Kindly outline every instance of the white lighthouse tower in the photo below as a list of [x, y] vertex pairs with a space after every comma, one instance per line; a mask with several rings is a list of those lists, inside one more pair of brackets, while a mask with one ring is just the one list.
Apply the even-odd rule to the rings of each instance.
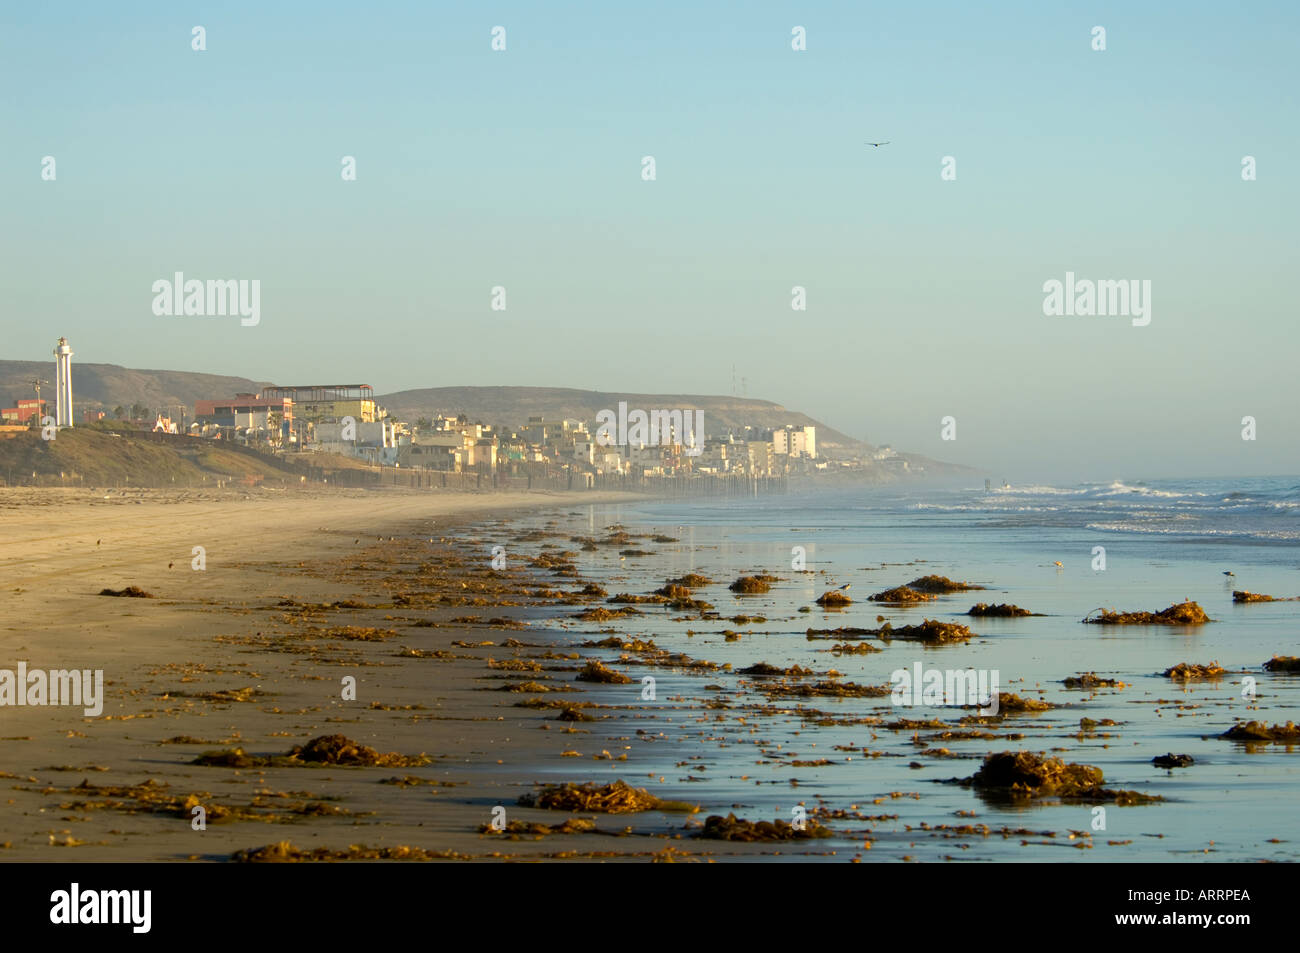
[[65, 337], [60, 337], [54, 352], [56, 359], [56, 424], [61, 427], [73, 427], [73, 409], [70, 371], [72, 351]]

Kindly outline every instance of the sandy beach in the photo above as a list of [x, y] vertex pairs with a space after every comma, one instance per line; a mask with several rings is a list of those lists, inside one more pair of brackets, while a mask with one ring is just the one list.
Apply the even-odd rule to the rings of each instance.
[[[1069, 846], [1071, 859], [1292, 858], [1277, 797], [1293, 743], [1235, 742], [1223, 733], [1241, 720], [1288, 721], [1294, 680], [1263, 663], [1290, 654], [1292, 601], [1237, 606], [1231, 590], [1246, 578], [1258, 591], [1289, 594], [1292, 572], [1274, 549], [1234, 550], [1235, 577], [1218, 571], [1227, 554], [1162, 566], [1162, 548], [1102, 572], [1050, 562], [1055, 552], [1087, 549], [1069, 540], [1022, 541], [1014, 528], [975, 536], [960, 522], [918, 529], [909, 503], [878, 502], [868, 534], [824, 526], [821, 498], [776, 497], [702, 506], [612, 494], [327, 490], [109, 491], [17, 490], [0, 493], [0, 565], [7, 575], [0, 664], [0, 754], [9, 807], [0, 823], [0, 859], [40, 861], [419, 860], [1013, 860], [1050, 858]], [[1050, 753], [1114, 786], [1014, 803], [968, 784], [992, 754]], [[892, 671], [939, 664], [1002, 674], [999, 713], [890, 699]], [[103, 708], [4, 701], [5, 670], [103, 672]], [[1080, 624], [1091, 606], [1162, 607], [1171, 590], [1195, 596], [1173, 607], [1213, 615], [1174, 626]], [[1227, 784], [1251, 820], [1205, 832], [1193, 821]], [[859, 597], [907, 580], [951, 587], [917, 605]], [[964, 611], [974, 600], [1027, 604], [1041, 615], [974, 619]], [[1179, 682], [1169, 665], [1222, 661], [1203, 679]], [[815, 601], [850, 582], [854, 597], [834, 608]], [[945, 638], [917, 645], [908, 626], [922, 621]], [[807, 545], [808, 568], [789, 568], [794, 542]], [[1093, 827], [1096, 806], [1110, 806], [1105, 827]], [[566, 786], [596, 784], [600, 800]]]
[[[509, 819], [544, 813], [514, 807], [542, 758], [561, 764], [563, 729], [582, 733], [584, 750], [618, 749], [618, 741], [555, 721], [555, 711], [513, 707], [516, 694], [493, 691], [505, 676], [551, 679], [533, 663], [515, 663], [523, 674], [491, 667], [522, 652], [499, 645], [510, 636], [533, 642], [513, 621], [480, 626], [447, 621], [480, 613], [462, 605], [492, 604], [491, 618], [517, 618], [537, 590], [536, 573], [517, 562], [502, 573], [489, 569], [490, 548], [469, 528], [474, 520], [549, 507], [570, 511], [620, 496], [529, 493], [473, 494], [354, 491], [14, 491], [0, 494], [0, 564], [5, 574], [3, 667], [104, 670], [106, 701], [98, 718], [72, 707], [4, 707], [0, 746], [9, 792], [0, 834], [3, 860], [226, 860], [236, 851], [287, 841], [302, 848], [411, 847], [455, 858], [551, 854], [644, 857], [664, 850], [663, 840], [606, 836], [514, 840], [479, 833], [502, 805]], [[254, 758], [275, 757], [316, 737], [337, 734], [384, 752], [427, 756], [430, 763], [411, 767], [266, 766], [218, 767], [192, 764], [202, 752], [241, 750]], [[111, 598], [98, 592], [137, 586], [155, 598]], [[638, 829], [669, 836], [665, 819]], [[356, 679], [356, 700], [343, 699], [348, 676]], [[199, 831], [194, 806], [203, 806], [207, 824]], [[206, 568], [191, 568], [201, 545]]]

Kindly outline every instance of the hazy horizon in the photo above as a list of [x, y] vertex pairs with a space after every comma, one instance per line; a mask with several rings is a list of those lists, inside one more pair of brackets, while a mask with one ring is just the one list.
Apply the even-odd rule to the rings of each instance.
[[[1234, 16], [1207, 2], [1140, 12], [1112, 2], [1047, 9], [1021, 2], [990, 10], [945, 3], [878, 9], [834, 3], [732, 7], [666, 3], [652, 10], [504, 3], [483, 12], [384, 2], [356, 11], [295, 3], [189, 10], [151, 1], [125, 9], [49, 5], [0, 11], [0, 59], [11, 93], [0, 106], [4, 215], [4, 359], [47, 360], [58, 336], [68, 336], [78, 362], [232, 375], [261, 380], [366, 380], [382, 393], [432, 386], [542, 386], [634, 393], [731, 394], [763, 399], [809, 415], [855, 438], [987, 470], [1012, 482], [1300, 474], [1300, 422], [1293, 411], [1295, 326], [1284, 278], [1294, 267], [1297, 7], [1266, 3]], [[261, 318], [155, 316], [151, 284], [179, 271], [190, 278], [260, 280]], [[1066, 277], [1151, 281], [1150, 319], [1045, 316], [1044, 284]], [[793, 286], [806, 287], [807, 311], [791, 310]], [[356, 157], [356, 181], [340, 179], [342, 157]], [[642, 156], [655, 156], [657, 180], [642, 181]], [[940, 439], [941, 419], [955, 416], [957, 440]], [[490, 49], [495, 25], [507, 28], [507, 50]], [[807, 50], [791, 50], [792, 27], [806, 28]], [[1243, 156], [1256, 158], [1258, 180], [1241, 179]], [[490, 309], [495, 286], [507, 288], [507, 310]], [[940, 179], [943, 157], [956, 158], [956, 181]], [[1093, 26], [1106, 27], [1106, 50], [1091, 49]], [[1240, 439], [1246, 415], [1257, 419], [1257, 440]], [[206, 50], [191, 49], [193, 26], [206, 28]], [[42, 180], [43, 157], [57, 160], [57, 178]]]

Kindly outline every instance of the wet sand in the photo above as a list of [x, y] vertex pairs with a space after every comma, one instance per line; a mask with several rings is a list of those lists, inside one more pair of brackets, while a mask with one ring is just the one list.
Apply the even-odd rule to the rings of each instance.
[[[661, 839], [591, 835], [518, 841], [478, 833], [500, 804], [510, 821], [558, 814], [514, 807], [519, 796], [532, 788], [538, 760], [557, 762], [570, 743], [553, 711], [513, 707], [517, 693], [490, 691], [503, 683], [487, 661], [522, 654], [498, 645], [506, 637], [540, 643], [526, 631], [447, 621], [456, 618], [525, 616], [538, 575], [516, 559], [500, 574], [490, 569], [491, 548], [470, 523], [487, 515], [557, 506], [562, 514], [625, 497], [619, 494], [450, 494], [348, 490], [266, 491], [20, 491], [0, 493], [0, 568], [5, 573], [2, 668], [103, 669], [107, 699], [99, 718], [70, 707], [0, 707], [0, 765], [8, 791], [0, 833], [0, 859], [30, 861], [225, 860], [235, 851], [288, 840], [301, 848], [407, 845], [469, 857], [577, 851], [644, 857], [665, 847]], [[424, 767], [207, 767], [190, 763], [203, 751], [240, 747], [251, 756], [279, 755], [315, 737], [336, 732], [383, 752], [429, 755]], [[616, 739], [590, 737], [591, 724], [574, 729], [585, 750], [620, 747]], [[134, 585], [156, 598], [111, 598], [96, 593]], [[192, 830], [193, 803], [212, 814], [205, 830]], [[665, 833], [681, 820], [665, 815], [641, 828]], [[356, 701], [342, 699], [342, 677], [356, 677]], [[206, 569], [191, 569], [193, 547], [205, 547]], [[603, 818], [599, 827], [619, 832], [627, 818]], [[420, 784], [380, 783], [408, 775]], [[226, 810], [249, 819], [216, 818]], [[489, 642], [467, 649], [454, 642]], [[427, 657], [400, 657], [411, 648]]]

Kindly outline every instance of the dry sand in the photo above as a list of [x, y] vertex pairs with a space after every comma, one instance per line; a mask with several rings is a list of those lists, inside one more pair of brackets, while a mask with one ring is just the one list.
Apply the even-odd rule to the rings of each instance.
[[[586, 751], [617, 746], [618, 727], [568, 736], [553, 712], [513, 707], [514, 693], [485, 691], [486, 659], [512, 654], [499, 648], [455, 649], [454, 640], [542, 639], [530, 632], [433, 624], [468, 612], [519, 617], [526, 609], [469, 609], [432, 605], [439, 584], [427, 588], [423, 604], [393, 606], [392, 580], [461, 559], [474, 568], [460, 588], [478, 586], [491, 552], [468, 523], [493, 511], [552, 506], [564, 513], [588, 503], [633, 499], [624, 494], [494, 493], [341, 490], [115, 491], [0, 490], [0, 568], [4, 575], [0, 668], [103, 669], [107, 698], [99, 718], [70, 707], [0, 707], [0, 773], [8, 790], [0, 823], [0, 860], [54, 861], [227, 859], [233, 851], [287, 840], [303, 848], [403, 844], [479, 857], [575, 852], [645, 857], [664, 848], [682, 820], [641, 815], [660, 836], [567, 835], [515, 842], [477, 832], [500, 804], [511, 819], [565, 820], [561, 813], [516, 809], [518, 795], [532, 790], [541, 757], [582, 781], [583, 767], [558, 758], [576, 736]], [[239, 746], [255, 755], [281, 754], [317, 735], [340, 733], [384, 752], [429, 753], [433, 763], [421, 768], [211, 767], [190, 764], [201, 751]], [[278, 815], [278, 819], [211, 821], [203, 831], [192, 830], [190, 810], [149, 814], [135, 792], [74, 790], [78, 785], [132, 787], [154, 779], [164, 795]], [[303, 638], [328, 626], [380, 627], [398, 633], [377, 642]], [[282, 598], [310, 604], [357, 600], [369, 608], [276, 607]], [[157, 598], [110, 598], [98, 591], [137, 585]], [[451, 660], [397, 657], [401, 646], [458, 655]], [[447, 784], [404, 787], [379, 782], [402, 774]], [[536, 575], [519, 566], [509, 573], [515, 584], [537, 586]], [[341, 677], [356, 676], [357, 701], [342, 700]], [[292, 807], [349, 812], [342, 816], [294, 816]], [[600, 828], [619, 832], [629, 819], [602, 817]], [[195, 546], [205, 549], [206, 569], [191, 569]], [[244, 701], [210, 695], [252, 688]], [[178, 735], [201, 739], [203, 744], [165, 743]]]

